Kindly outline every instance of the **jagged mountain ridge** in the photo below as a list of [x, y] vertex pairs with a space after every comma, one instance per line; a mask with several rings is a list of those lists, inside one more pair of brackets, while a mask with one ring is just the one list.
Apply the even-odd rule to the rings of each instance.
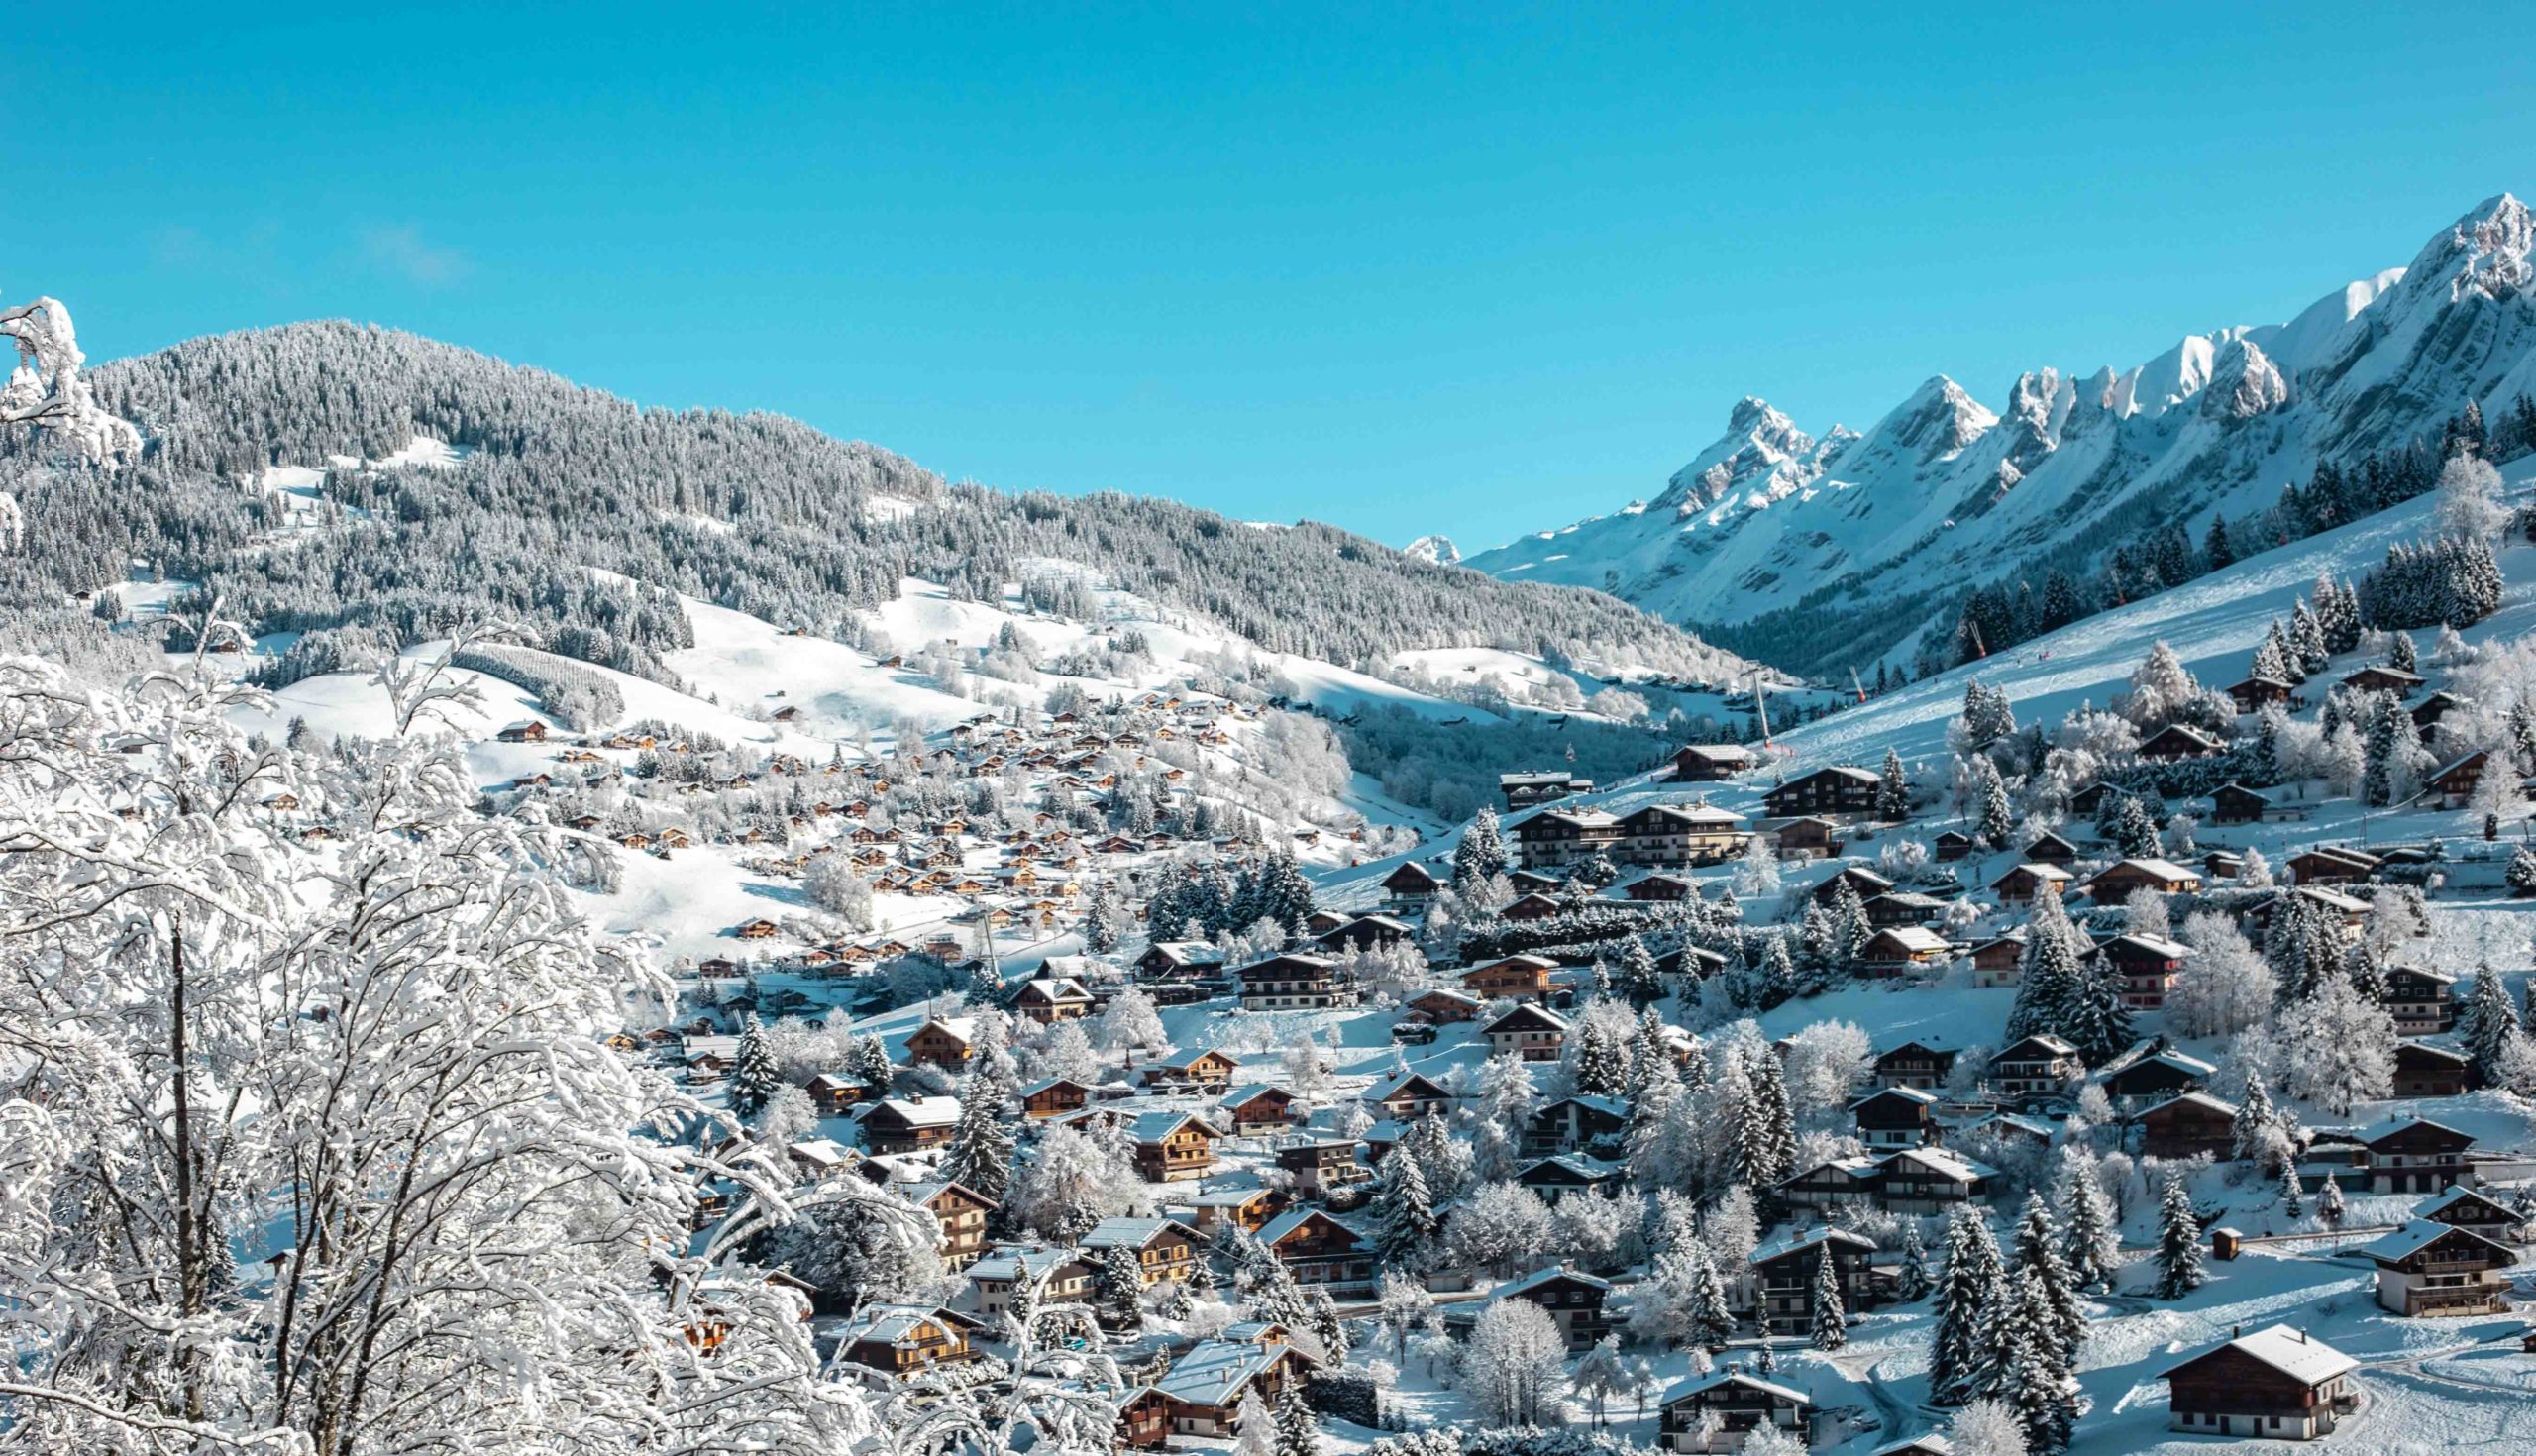
[[2429, 240], [2409, 264], [2338, 288], [2288, 322], [2198, 334], [2126, 372], [2038, 369], [2016, 379], [1996, 412], [1941, 374], [1861, 433], [1837, 426], [1817, 438], [1756, 397], [1737, 402], [1724, 435], [1683, 467], [1653, 500], [1473, 555], [1465, 564], [1505, 578], [1600, 586], [1676, 622], [1726, 629], [1789, 609], [1832, 614], [1812, 624], [1841, 650], [1779, 665], [1815, 669], [1886, 658], [1904, 662], [1928, 632], [1947, 630], [1962, 590], [2044, 558], [2079, 568], [2144, 526], [2181, 519], [2197, 534], [2214, 513], [2246, 514], [2325, 461], [2345, 463], [2438, 429], [2471, 399], [2489, 412], [2536, 388], [2536, 299], [2529, 294], [2536, 227], [2526, 206], [2506, 193], [2486, 201]]

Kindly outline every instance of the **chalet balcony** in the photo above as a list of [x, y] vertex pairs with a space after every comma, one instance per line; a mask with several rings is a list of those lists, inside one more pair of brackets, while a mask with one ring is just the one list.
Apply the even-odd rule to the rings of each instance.
[[2416, 1289], [2407, 1292], [2405, 1313], [2409, 1317], [2443, 1317], [2504, 1312], [2509, 1307], [2499, 1285], [2455, 1289]]

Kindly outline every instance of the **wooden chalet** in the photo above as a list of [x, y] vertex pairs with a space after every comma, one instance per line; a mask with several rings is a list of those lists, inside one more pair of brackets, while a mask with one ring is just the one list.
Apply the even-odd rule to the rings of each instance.
[[1298, 1134], [1279, 1141], [1275, 1155], [1277, 1167], [1288, 1175], [1295, 1192], [1305, 1197], [1325, 1199], [1334, 1193], [1370, 1178], [1373, 1171], [1357, 1161], [1358, 1144], [1354, 1139], [1315, 1137], [1309, 1134]]
[[2309, 1440], [2331, 1434], [2355, 1402], [2347, 1380], [2358, 1363], [2298, 1328], [2282, 1322], [2251, 1335], [2242, 1335], [2166, 1367], [2159, 1376], [2169, 1384], [2169, 1430], [2216, 1436], [2257, 1436], [2277, 1440]]
[[1753, 767], [1759, 760], [1750, 749], [1736, 744], [1694, 744], [1678, 749], [1673, 757], [1673, 779], [1678, 781], [1723, 781]]
[[2143, 740], [2136, 751], [2141, 759], [2151, 762], [2170, 762], [2212, 756], [2225, 746], [2215, 737], [2187, 724], [2170, 723]]
[[1932, 841], [1933, 858], [1939, 863], [1954, 863], [1968, 858], [1978, 847], [1977, 841], [1961, 831], [1948, 830], [1938, 834]]
[[1593, 780], [1562, 771], [1503, 773], [1499, 777], [1500, 790], [1506, 809], [1511, 812], [1535, 806], [1579, 793], [1591, 792], [1595, 786]]
[[2274, 677], [2254, 675], [2230, 685], [2225, 689], [2239, 715], [2258, 713], [2265, 706], [2277, 705], [2287, 709], [2295, 704], [2297, 697], [2295, 685]]
[[2415, 1207], [2414, 1217], [2471, 1229], [2505, 1243], [2525, 1242], [2531, 1220], [2528, 1214], [2482, 1192], [2460, 1184]]
[[1876, 1054], [1870, 1075], [1877, 1088], [1935, 1091], [1944, 1086], [1961, 1050], [1945, 1042], [1922, 1039], [1905, 1041]]
[[928, 1017], [907, 1040], [906, 1055], [909, 1064], [931, 1064], [955, 1075], [965, 1071], [975, 1053], [975, 1018], [963, 1017]]
[[1394, 910], [1423, 910], [1444, 886], [1444, 882], [1416, 861], [1405, 861], [1388, 874], [1380, 883], [1388, 903]]
[[1073, 1079], [1058, 1077], [1043, 1080], [1020, 1089], [1017, 1093], [1026, 1120], [1038, 1121], [1080, 1111], [1090, 1104], [1093, 1094], [1092, 1087]]
[[1749, 1257], [1755, 1319], [1771, 1334], [1803, 1333], [1810, 1328], [1819, 1268], [1827, 1253], [1833, 1262], [1845, 1309], [1852, 1314], [1876, 1301], [1868, 1261], [1877, 1248], [1872, 1239], [1832, 1227], [1816, 1227], [1782, 1235], [1762, 1243]]
[[1562, 1265], [1543, 1269], [1500, 1286], [1491, 1295], [1491, 1300], [1522, 1300], [1542, 1308], [1559, 1327], [1570, 1350], [1590, 1348], [1611, 1331], [1604, 1307], [1612, 1287], [1609, 1282]]
[[2203, 1091], [2216, 1074], [2215, 1065], [2165, 1046], [2162, 1039], [2141, 1042], [2098, 1070], [2092, 1079], [2117, 1110], [2134, 1110], [2152, 1106], [2188, 1092]]
[[1801, 1391], [1730, 1365], [1677, 1383], [1665, 1392], [1659, 1409], [1658, 1448], [1675, 1453], [1719, 1453], [1741, 1451], [1754, 1428], [1767, 1424], [1789, 1433], [1801, 1444], [1812, 1444], [1813, 1401]]
[[1993, 1054], [1987, 1067], [1987, 1082], [2003, 1096], [2020, 1097], [2058, 1093], [2084, 1072], [2083, 1064], [2074, 1045], [2057, 1036], [2037, 1033], [2023, 1038]]
[[2510, 1287], [2506, 1271], [2517, 1263], [2516, 1251], [2477, 1228], [2418, 1217], [2363, 1246], [2360, 1252], [2377, 1266], [2376, 1291], [2379, 1306], [2403, 1317], [2461, 1317], [2504, 1312], [2510, 1307], [2506, 1296]]
[[1553, 992], [1551, 975], [1557, 968], [1558, 962], [1547, 957], [1517, 954], [1469, 968], [1460, 975], [1462, 990], [1485, 1001], [1502, 999], [1523, 1002], [1545, 1002]]
[[1222, 1228], [1233, 1227], [1254, 1234], [1289, 1203], [1290, 1199], [1283, 1193], [1263, 1188], [1241, 1188], [1205, 1192], [1181, 1200], [1190, 1211], [1192, 1227], [1212, 1238], [1220, 1238]]
[[1230, 1122], [1232, 1133], [1237, 1136], [1254, 1136], [1289, 1130], [1298, 1119], [1294, 1113], [1300, 1098], [1291, 1091], [1273, 1084], [1252, 1084], [1232, 1090], [1218, 1101], [1218, 1109]]
[[1148, 1289], [1163, 1282], [1186, 1283], [1206, 1246], [1202, 1234], [1177, 1218], [1113, 1216], [1100, 1220], [1078, 1243], [1084, 1257], [1097, 1268], [1103, 1256], [1114, 1248], [1123, 1248], [1135, 1255], [1141, 1285]]
[[1147, 1064], [1142, 1073], [1142, 1081], [1146, 1086], [1164, 1088], [1187, 1088], [1220, 1093], [1229, 1090], [1232, 1078], [1239, 1069], [1239, 1063], [1229, 1055], [1217, 1049], [1203, 1049], [1199, 1051], [1172, 1053]]
[[1606, 1160], [1581, 1153], [1560, 1153], [1534, 1159], [1518, 1170], [1515, 1182], [1532, 1191], [1548, 1205], [1555, 1206], [1563, 1197], [1582, 1193], [1608, 1197], [1617, 1196], [1627, 1170], [1625, 1163]]
[[941, 1234], [939, 1253], [946, 1267], [955, 1271], [965, 1268], [983, 1256], [987, 1248], [986, 1229], [989, 1215], [999, 1206], [998, 1202], [954, 1180], [942, 1179], [901, 1186], [899, 1190], [907, 1198], [935, 1215]]
[[2134, 1010], [2161, 1010], [2191, 953], [2188, 946], [2158, 936], [2125, 932], [2096, 943], [2081, 960], [2104, 960], [2123, 978], [2123, 1004]]
[[2443, 1034], [2455, 1028], [2459, 1011], [2455, 988], [2457, 977], [2423, 966], [2401, 965], [2387, 968], [2378, 999], [2393, 1019], [2398, 1036], [2411, 1037]]
[[2433, 770], [2426, 778], [2425, 797], [2434, 800], [2437, 807], [2450, 810], [2462, 809], [2468, 806], [2482, 778], [2489, 763], [2490, 756], [2485, 750], [2475, 750]]
[[2201, 889], [2202, 880], [2198, 872], [2159, 858], [2126, 858], [2099, 872], [2084, 883], [2083, 890], [2098, 905], [2119, 905], [2142, 888], [2168, 894], [2193, 893]]
[[531, 719], [510, 724], [499, 730], [496, 735], [497, 741], [504, 743], [542, 743], [547, 741], [549, 734], [548, 726], [545, 722]]
[[2024, 863], [2013, 867], [1992, 881], [1989, 887], [2002, 905], [2011, 908], [2027, 907], [2046, 894], [2065, 896], [2074, 876], [2058, 866], [2041, 863]]
[[1468, 993], [1439, 988], [1424, 991], [1407, 1002], [1405, 1008], [1416, 1018], [1434, 1025], [1440, 1025], [1475, 1019], [1483, 1008], [1482, 1000]]
[[2041, 833], [2023, 850], [2021, 858], [2024, 863], [2066, 867], [2079, 859], [2079, 848], [2070, 840], [2057, 832], [2047, 830]]
[[2211, 792], [2211, 823], [2221, 825], [2262, 823], [2272, 808], [2272, 801], [2260, 792], [2232, 782], [2220, 785]]
[[963, 1362], [972, 1358], [971, 1335], [987, 1328], [982, 1320], [951, 1309], [917, 1305], [885, 1305], [861, 1312], [851, 1326], [837, 1337], [839, 1359], [897, 1378], [909, 1378], [939, 1365]]
[[1621, 839], [1621, 821], [1614, 815], [1595, 809], [1580, 808], [1568, 810], [1546, 809], [1510, 825], [1522, 866], [1532, 869], [1562, 866], [1617, 849]]
[[1938, 1098], [1933, 1092], [1914, 1087], [1885, 1087], [1849, 1104], [1858, 1138], [1872, 1150], [1912, 1147], [1942, 1139], [1942, 1132], [1935, 1113]]
[[2224, 1161], [2233, 1152], [2237, 1106], [2213, 1095], [2198, 1091], [2182, 1092], [2147, 1107], [2133, 1119], [2140, 1130], [2142, 1152], [2152, 1156], [2178, 1160], [2204, 1154]]
[[1011, 1005], [1015, 1013], [1042, 1025], [1052, 1025], [1061, 1020], [1075, 1019], [1090, 1014], [1095, 998], [1077, 980], [1061, 978], [1035, 978], [1024, 982], [1012, 996]]
[[2294, 885], [2307, 886], [2364, 883], [2375, 879], [2382, 860], [2366, 852], [2334, 846], [2315, 846], [2290, 857], [2285, 865]]
[[1790, 818], [1836, 814], [1872, 815], [1880, 783], [1877, 774], [1852, 765], [1838, 765], [1815, 770], [1775, 786], [1763, 794], [1764, 812], [1770, 818]]
[[1921, 926], [1907, 925], [1876, 930], [1858, 951], [1860, 968], [1869, 975], [1901, 975], [1916, 969], [1942, 965], [1950, 958], [1953, 949], [1944, 938]]
[[2426, 678], [2414, 673], [2384, 665], [2370, 665], [2346, 676], [2341, 680], [2342, 684], [2363, 692], [2388, 692], [2400, 697], [2407, 697], [2424, 685]]
[[1839, 826], [1829, 819], [1810, 815], [1796, 818], [1780, 825], [1770, 836], [1776, 857], [1785, 860], [1813, 860], [1831, 858], [1840, 854], [1844, 846]]
[[2475, 1082], [2471, 1058], [2455, 1049], [2417, 1040], [2400, 1040], [2393, 1052], [2392, 1095], [2399, 1098], [2458, 1096], [2472, 1090]]
[[1969, 956], [1973, 973], [1973, 985], [1980, 988], [2014, 987], [2020, 982], [2024, 956], [2032, 938], [2028, 927], [2020, 925], [1974, 946]]
[[1501, 918], [1517, 922], [1532, 922], [1545, 920], [1564, 912], [1567, 906], [1548, 892], [1532, 891], [1521, 895], [1500, 910]]
[[1894, 882], [1875, 872], [1859, 866], [1852, 865], [1845, 867], [1816, 885], [1810, 892], [1813, 902], [1826, 907], [1833, 906], [1845, 884], [1862, 903], [1894, 889]]
[[1305, 1380], [1321, 1363], [1281, 1337], [1257, 1340], [1215, 1338], [1204, 1340], [1177, 1358], [1152, 1387], [1164, 1401], [1172, 1435], [1225, 1440], [1239, 1434], [1239, 1415], [1246, 1396], [1256, 1395], [1261, 1408], [1274, 1412], [1289, 1388]]
[[1631, 1113], [1627, 1102], [1617, 1097], [1594, 1095], [1569, 1095], [1547, 1102], [1528, 1116], [1520, 1141], [1521, 1151], [1528, 1158], [1574, 1152], [1618, 1142], [1626, 1133]]
[[1353, 993], [1340, 988], [1335, 978], [1336, 963], [1330, 957], [1290, 951], [1238, 968], [1234, 974], [1240, 988], [1239, 1004], [1245, 1010], [1321, 1009], [1353, 1002]]
[[1135, 1142], [1134, 1161], [1138, 1172], [1150, 1182], [1172, 1182], [1202, 1178], [1215, 1166], [1215, 1145], [1222, 1135], [1194, 1113], [1164, 1110], [1137, 1114], [1129, 1126]]
[[1491, 1022], [1481, 1031], [1493, 1054], [1508, 1051], [1529, 1062], [1553, 1062], [1559, 1059], [1568, 1024], [1555, 1014], [1538, 1005], [1524, 1003]]
[[1897, 1149], [1878, 1158], [1872, 1187], [1876, 1203], [1888, 1212], [1904, 1216], [1936, 1215], [1968, 1204], [1985, 1201], [1999, 1174], [1984, 1163], [1936, 1146]]
[[1321, 1207], [1296, 1207], [1275, 1217], [1257, 1233], [1257, 1241], [1275, 1256], [1299, 1285], [1326, 1289], [1334, 1299], [1360, 1298], [1372, 1294], [1380, 1261], [1370, 1241], [1348, 1222]]
[[2396, 1118], [2362, 1130], [2357, 1136], [2363, 1150], [2357, 1166], [2367, 1185], [2366, 1192], [2380, 1194], [2437, 1193], [2462, 1183], [2471, 1183], [2473, 1176], [2466, 1155], [2475, 1140], [2471, 1135], [2421, 1117]]
[[878, 1155], [917, 1152], [948, 1143], [961, 1111], [958, 1097], [945, 1095], [909, 1099], [890, 1098], [867, 1104], [858, 1116], [866, 1150]]
[[1620, 887], [1622, 895], [1631, 901], [1672, 903], [1700, 899], [1697, 883], [1678, 875], [1658, 871], [1643, 875]]
[[1405, 1072], [1377, 1084], [1364, 1093], [1363, 1101], [1379, 1115], [1406, 1122], [1433, 1113], [1450, 1111], [1454, 1097], [1440, 1085], [1421, 1073]]
[[1700, 800], [1687, 804], [1658, 803], [1640, 807], [1619, 820], [1619, 837], [1612, 854], [1622, 863], [1675, 867], [1715, 865], [1740, 856], [1749, 836], [1743, 817]]
[[1389, 915], [1371, 914], [1355, 917], [1321, 935], [1317, 941], [1323, 949], [1335, 952], [1382, 949], [1412, 941], [1418, 936], [1415, 927]]

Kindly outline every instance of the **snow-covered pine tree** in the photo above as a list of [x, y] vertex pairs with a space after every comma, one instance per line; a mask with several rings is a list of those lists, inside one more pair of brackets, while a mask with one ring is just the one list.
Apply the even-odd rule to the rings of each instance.
[[2073, 1367], [2061, 1358], [2048, 1330], [2054, 1317], [2053, 1296], [2036, 1270], [2023, 1268], [2010, 1277], [2007, 1302], [1999, 1320], [2001, 1343], [1996, 1362], [1995, 1396], [2018, 1414], [2031, 1456], [2058, 1456], [2066, 1450], [2077, 1416], [2075, 1383], [2071, 1378]]
[[1936, 1325], [1932, 1336], [1929, 1398], [1938, 1404], [1960, 1404], [1985, 1393], [1979, 1387], [1985, 1362], [1992, 1347], [1991, 1324], [2002, 1291], [2003, 1275], [1999, 1252], [1985, 1221], [1959, 1208], [1949, 1217], [1944, 1266], [1938, 1285]]
[[2034, 1331], [2038, 1337], [2049, 1337], [2054, 1367], [2064, 1374], [2072, 1370], [2087, 1333], [2087, 1317], [2075, 1272], [2063, 1258], [2067, 1240], [2053, 1218], [2039, 1191], [2029, 1192], [2021, 1216], [2013, 1266], [2023, 1276], [2031, 1279], [2048, 1320]]
[[2073, 942], [2078, 933], [2056, 896], [2047, 890], [2036, 897], [2016, 995], [2006, 1027], [2006, 1035], [2012, 1039], [2038, 1034], [2060, 1034], [2060, 1027], [2071, 1017], [2079, 990], [2080, 970]]
[[2519, 1019], [2499, 973], [2486, 960], [2480, 964], [2459, 1013], [2455, 1029], [2459, 1044], [2472, 1060], [2474, 1072], [2484, 1087], [2504, 1087], [2503, 1072], [2510, 1037], [2519, 1030]]
[[2335, 1172], [2328, 1168], [2325, 1180], [2318, 1192], [2317, 1202], [2319, 1216], [2328, 1228], [2338, 1228], [2345, 1214], [2345, 1199]]
[[1457, 892], [1468, 895], [1473, 887], [1506, 872], [1510, 859], [1500, 830], [1498, 816], [1492, 808], [1482, 806], [1464, 831], [1454, 853], [1451, 883]]
[[2124, 794], [2120, 798], [2113, 814], [2110, 837], [2121, 855], [2127, 858], [2155, 858], [2163, 852], [2157, 823], [2143, 798], [2135, 794]]
[[960, 1092], [961, 1109], [945, 1154], [944, 1168], [950, 1177], [1000, 1204], [1008, 1191], [1016, 1139], [1004, 1108], [1007, 1092], [987, 1066], [980, 1065], [963, 1082]]
[[1837, 1351], [1847, 1344], [1847, 1315], [1843, 1300], [1842, 1289], [1831, 1247], [1828, 1241], [1821, 1250], [1812, 1291], [1809, 1336], [1812, 1347], [1820, 1351]]
[[1105, 884], [1096, 887], [1088, 902], [1081, 932], [1087, 950], [1097, 955], [1105, 955], [1116, 948], [1121, 936], [1118, 911], [1109, 886]]
[[1432, 1260], [1440, 1230], [1431, 1196], [1416, 1157], [1396, 1148], [1393, 1156], [1383, 1161], [1373, 1204], [1372, 1242], [1387, 1266], [1422, 1274]]
[[2104, 1190], [2091, 1155], [2083, 1147], [2065, 1146], [2060, 1156], [2060, 1196], [2063, 1219], [2063, 1255], [2073, 1287], [2081, 1292], [2109, 1290], [2119, 1266], [2119, 1231], [2110, 1198]]
[[2126, 981], [2119, 966], [2109, 955], [2099, 955], [2074, 966], [2074, 990], [2059, 1033], [2075, 1046], [2088, 1067], [2099, 1067], [2133, 1043], [2135, 1036], [2132, 1013], [2125, 999]]
[[1702, 1348], [1722, 1347], [1733, 1333], [1734, 1320], [1726, 1283], [1712, 1253], [1703, 1242], [1694, 1241], [1686, 1251], [1692, 1262], [1684, 1315], [1685, 1337]]
[[2305, 1191], [2294, 1160], [2285, 1160], [2282, 1166], [2280, 1182], [2280, 1196], [2284, 1212], [2292, 1221], [2304, 1218]]
[[1663, 995], [1663, 989], [1655, 956], [1640, 936], [1631, 936], [1625, 941], [1620, 954], [1616, 985], [1620, 993], [1636, 1006], [1648, 1008]]
[[1908, 818], [1910, 805], [1909, 784], [1898, 751], [1888, 747], [1879, 777], [1875, 812], [1879, 819], [1897, 822]]
[[1094, 1295], [1104, 1320], [1113, 1328], [1132, 1329], [1141, 1319], [1142, 1277], [1136, 1253], [1122, 1244], [1113, 1244], [1103, 1251], [1094, 1265]]
[[2251, 676], [2293, 684], [2303, 681], [2306, 676], [2302, 667], [2292, 660], [2285, 637], [2276, 618], [2271, 625], [2264, 641], [2258, 646], [2250, 667]]
[[728, 1080], [728, 1097], [731, 1107], [744, 1115], [751, 1115], [763, 1108], [783, 1080], [781, 1070], [768, 1045], [765, 1030], [758, 1016], [752, 1012], [743, 1023]]
[[1994, 849], [2008, 847], [2013, 830], [2013, 815], [2004, 781], [1987, 755], [1973, 759], [1975, 808], [1973, 830], [1975, 837], [1984, 845]]
[[1918, 1218], [1906, 1218], [1903, 1222], [1897, 1283], [1897, 1297], [1904, 1302], [1914, 1302], [1928, 1296], [1932, 1287], [1927, 1252]]
[[2200, 1240], [2201, 1230], [2180, 1173], [2168, 1173], [2162, 1187], [2159, 1215], [2159, 1243], [2155, 1258], [2159, 1270], [2155, 1294], [2162, 1300], [2174, 1300], [2200, 1287], [2206, 1278]]

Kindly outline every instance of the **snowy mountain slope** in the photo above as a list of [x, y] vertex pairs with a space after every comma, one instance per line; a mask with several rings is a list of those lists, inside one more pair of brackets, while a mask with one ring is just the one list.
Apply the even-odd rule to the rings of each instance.
[[2536, 222], [2515, 197], [2493, 197], [2430, 239], [2409, 265], [2338, 288], [2287, 323], [2198, 334], [2126, 372], [2038, 369], [2015, 380], [1997, 411], [1937, 375], [1862, 433], [1836, 428], [1817, 439], [1756, 398], [1736, 404], [1724, 435], [1680, 469], [1656, 499], [1476, 554], [1466, 564], [1503, 577], [1604, 587], [1657, 614], [1688, 623], [1739, 625], [1799, 604], [1857, 626], [1831, 661], [1906, 660], [1920, 631], [1950, 615], [1962, 590], [2040, 557], [2083, 566], [2146, 525], [2182, 520], [2197, 534], [2215, 511], [2237, 516], [2272, 502], [2283, 483], [2438, 429], [2471, 400], [2492, 413], [2536, 388], [2536, 297], [2529, 292]]

